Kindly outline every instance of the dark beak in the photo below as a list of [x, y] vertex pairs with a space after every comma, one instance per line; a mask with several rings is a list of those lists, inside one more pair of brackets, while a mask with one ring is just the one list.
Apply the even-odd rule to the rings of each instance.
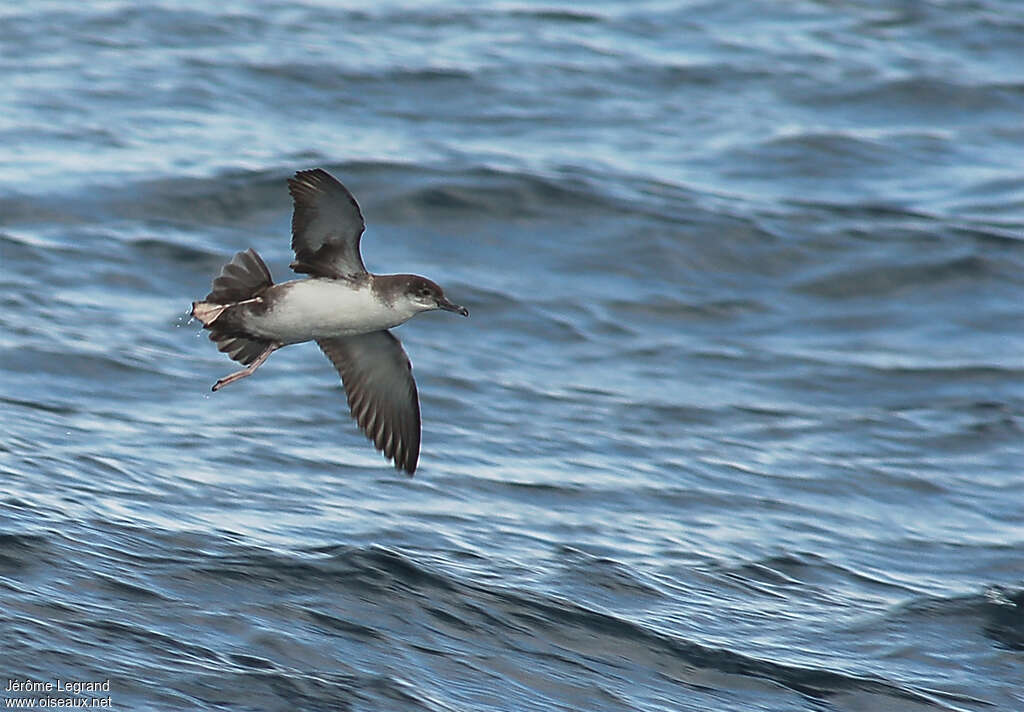
[[442, 296], [437, 302], [438, 308], [450, 312], [454, 312], [466, 317], [469, 317], [469, 311], [465, 307], [454, 304]]

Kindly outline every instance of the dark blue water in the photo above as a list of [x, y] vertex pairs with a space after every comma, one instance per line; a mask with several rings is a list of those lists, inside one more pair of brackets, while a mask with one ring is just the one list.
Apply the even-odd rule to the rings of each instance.
[[[244, 0], [216, 3], [9, 3], [0, 10], [0, 469], [0, 683], [107, 682], [111, 708], [126, 710], [1024, 710], [1024, 10], [1017, 2], [500, 3], [267, 3]], [[312, 344], [279, 351], [251, 378], [211, 395], [210, 384], [235, 368], [186, 316], [231, 253], [254, 246], [280, 281], [288, 278], [290, 205], [285, 178], [321, 165], [352, 188], [368, 220], [363, 252], [370, 270], [424, 273], [473, 315], [424, 314], [397, 330], [415, 366], [424, 417], [422, 466], [413, 480], [394, 471], [354, 428], [335, 371]], [[76, 694], [4, 691], [6, 699], [71, 698]]]

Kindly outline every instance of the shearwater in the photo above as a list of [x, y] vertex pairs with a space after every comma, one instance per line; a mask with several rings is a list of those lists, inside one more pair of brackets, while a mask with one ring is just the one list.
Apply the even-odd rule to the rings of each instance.
[[368, 273], [360, 255], [360, 240], [366, 226], [360, 209], [351, 193], [329, 173], [320, 169], [299, 171], [287, 181], [294, 205], [291, 245], [296, 258], [289, 267], [308, 277], [275, 285], [264, 262], [253, 248], [237, 253], [213, 281], [212, 290], [203, 301], [192, 302], [192, 315], [200, 320], [220, 350], [246, 367], [215, 382], [213, 391], [251, 375], [275, 351], [287, 345], [314, 340], [340, 374], [351, 413], [364, 433], [397, 468], [413, 475], [419, 459], [421, 425], [418, 395], [409, 360], [398, 339], [389, 330], [421, 312], [440, 309], [468, 316], [468, 309], [450, 302], [436, 283], [423, 277], [409, 274], [381, 275]]

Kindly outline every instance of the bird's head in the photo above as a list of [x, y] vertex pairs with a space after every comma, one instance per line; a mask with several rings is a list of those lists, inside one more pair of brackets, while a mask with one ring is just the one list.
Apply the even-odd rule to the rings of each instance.
[[464, 307], [453, 303], [446, 298], [441, 287], [432, 281], [423, 277], [410, 275], [406, 283], [405, 296], [419, 311], [442, 310], [457, 313], [469, 317], [469, 311]]

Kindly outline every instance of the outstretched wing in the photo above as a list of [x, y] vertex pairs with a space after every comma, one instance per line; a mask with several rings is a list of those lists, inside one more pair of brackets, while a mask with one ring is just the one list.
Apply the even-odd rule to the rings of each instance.
[[287, 181], [294, 205], [291, 245], [296, 257], [290, 266], [296, 272], [322, 277], [341, 278], [357, 277], [366, 273], [360, 254], [360, 238], [366, 226], [359, 207], [351, 193], [338, 181], [324, 170], [318, 168], [299, 172]]
[[409, 360], [398, 339], [386, 330], [359, 335], [316, 340], [319, 346], [337, 369], [343, 381], [351, 413], [364, 433], [386, 457], [393, 460], [395, 467], [412, 475], [416, 469], [420, 446], [421, 424], [417, 390]]

